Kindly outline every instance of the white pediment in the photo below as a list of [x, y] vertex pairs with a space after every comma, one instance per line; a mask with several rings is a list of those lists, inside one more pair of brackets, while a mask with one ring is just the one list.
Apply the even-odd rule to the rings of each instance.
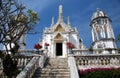
[[57, 32], [64, 32], [65, 30], [65, 28], [60, 24], [58, 24], [55, 29], [54, 31]]

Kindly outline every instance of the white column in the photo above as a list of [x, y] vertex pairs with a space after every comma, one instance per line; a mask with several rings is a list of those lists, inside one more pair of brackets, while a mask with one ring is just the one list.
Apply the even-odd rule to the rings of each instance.
[[63, 46], [62, 47], [63, 57], [67, 57], [67, 50], [66, 45], [66, 41], [63, 41], [62, 44]]
[[53, 45], [53, 55], [52, 53], [53, 57], [56, 57], [56, 42], [54, 42]]
[[94, 40], [98, 40], [99, 38], [98, 39], [98, 34], [95, 27], [94, 26], [93, 24], [93, 30], [94, 36]]
[[113, 30], [110, 23], [110, 28], [111, 32], [110, 30], [111, 36], [113, 39], [114, 37], [115, 39]]
[[110, 38], [110, 36], [108, 24], [106, 26], [105, 24], [107, 31], [107, 38]]
[[56, 57], [56, 50], [55, 52], [56, 45], [54, 41], [52, 41], [52, 50], [51, 55], [52, 57]]
[[95, 39], [93, 28], [92, 29], [92, 36], [93, 41], [94, 43]]
[[105, 38], [105, 30], [103, 26], [105, 25], [101, 25], [101, 26], [102, 38]]
[[108, 20], [107, 22], [109, 34], [110, 36], [110, 38], [116, 38], [114, 36], [113, 29], [112, 29], [110, 21]]

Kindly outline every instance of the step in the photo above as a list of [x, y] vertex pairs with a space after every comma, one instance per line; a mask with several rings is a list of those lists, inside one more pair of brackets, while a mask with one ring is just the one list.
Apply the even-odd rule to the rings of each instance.
[[36, 77], [43, 76], [57, 76], [55, 77], [62, 76], [70, 76], [70, 73], [69, 72], [65, 73], [60, 73], [56, 72], [52, 73], [54, 72], [50, 72], [46, 73], [37, 74], [33, 75]]
[[61, 63], [66, 64], [68, 60], [67, 58], [51, 58], [47, 61], [50, 63]]
[[70, 67], [67, 66], [47, 66], [43, 68], [49, 68], [47, 69], [52, 68], [50, 69], [56, 68], [60, 69], [61, 68], [66, 69]]
[[59, 77], [63, 76], [61, 77], [65, 76], [63, 77], [68, 77], [69, 75], [68, 74], [66, 75], [54, 74], [45, 74], [47, 75], [42, 74], [39, 76], [43, 77], [48, 76]]
[[44, 68], [40, 69], [42, 68], [37, 68], [34, 74], [33, 78], [70, 78], [70, 70], [68, 66], [68, 61], [67, 60], [69, 59], [65, 58], [51, 58], [46, 60], [48, 61], [47, 62]]
[[70, 76], [63, 76], [59, 77], [51, 76], [45, 76], [41, 77], [32, 77], [35, 78], [70, 78]]
[[56, 74], [54, 73], [59, 74], [70, 74], [70, 72], [66, 71], [68, 72], [64, 71], [66, 72], [53, 71], [39, 71], [41, 72], [36, 72], [36, 74], [48, 74], [52, 73]]
[[69, 67], [67, 66], [57, 66], [53, 65], [55, 66], [47, 66], [43, 68], [65, 68], [65, 69]]
[[70, 74], [70, 72], [58, 72], [54, 71], [50, 72], [46, 71], [48, 72], [42, 72], [39, 74]]
[[34, 75], [34, 76], [38, 76], [37, 77], [41, 75], [48, 76], [53, 75], [55, 75], [58, 76], [56, 75], [67, 76], [65, 75], [69, 76], [70, 74], [70, 72], [68, 71], [62, 71], [58, 70], [56, 71], [36, 71]]
[[70, 70], [68, 69], [58, 69], [60, 70], [56, 69], [52, 70], [48, 70], [44, 69], [46, 70], [42, 69], [44, 70], [40, 71], [39, 70], [34, 72], [37, 74], [44, 73], [54, 72], [65, 73], [70, 72]]
[[45, 68], [41, 70], [44, 71], [54, 71], [65, 72], [69, 72], [70, 70], [71, 69], [67, 69], [61, 68], [60, 69], [52, 68], [53, 69], [49, 68], [51, 69]]
[[69, 67], [43, 67], [45, 68], [40, 69], [42, 68], [38, 68], [35, 70], [46, 70], [57, 69], [69, 69]]
[[45, 66], [68, 66], [68, 64], [67, 60], [61, 59], [63, 60], [59, 59], [52, 59], [48, 61], [47, 62]]

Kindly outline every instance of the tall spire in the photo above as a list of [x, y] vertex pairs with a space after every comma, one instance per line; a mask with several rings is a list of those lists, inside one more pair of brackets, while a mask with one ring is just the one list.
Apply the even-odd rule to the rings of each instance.
[[59, 16], [58, 21], [63, 21], [63, 14], [62, 5], [59, 5]]

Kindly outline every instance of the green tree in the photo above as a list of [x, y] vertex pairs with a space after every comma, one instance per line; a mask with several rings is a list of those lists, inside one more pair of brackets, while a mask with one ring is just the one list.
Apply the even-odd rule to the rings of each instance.
[[[117, 40], [119, 43], [120, 41], [120, 35], [119, 33]], [[118, 46], [118, 51], [120, 54], [120, 48]]]

